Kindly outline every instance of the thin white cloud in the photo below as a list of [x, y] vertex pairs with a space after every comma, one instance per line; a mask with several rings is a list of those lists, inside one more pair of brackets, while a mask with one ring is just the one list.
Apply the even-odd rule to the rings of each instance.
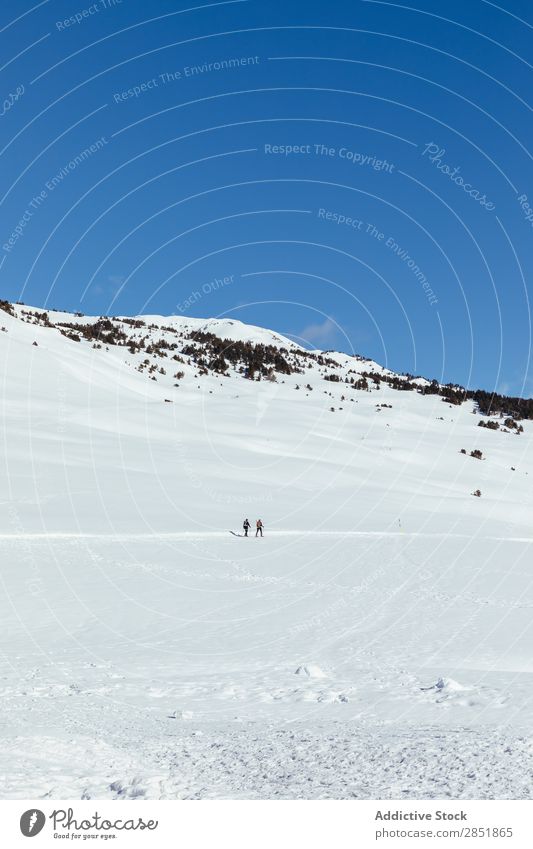
[[326, 318], [322, 323], [312, 323], [305, 327], [298, 335], [299, 339], [306, 344], [321, 346], [325, 346], [334, 341], [337, 330], [337, 326], [331, 318]]

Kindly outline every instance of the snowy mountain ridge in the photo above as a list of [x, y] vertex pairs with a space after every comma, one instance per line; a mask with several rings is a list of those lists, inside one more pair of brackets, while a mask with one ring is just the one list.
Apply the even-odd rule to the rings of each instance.
[[[457, 384], [442, 384], [422, 377], [396, 373], [372, 360], [354, 352], [350, 355], [334, 351], [308, 350], [287, 337], [268, 329], [246, 324], [238, 320], [225, 318], [204, 319], [181, 316], [146, 315], [130, 317], [87, 316], [82, 314], [28, 307], [24, 305], [0, 301], [0, 311], [24, 324], [56, 331], [72, 342], [83, 343], [90, 342], [93, 350], [110, 349], [127, 348], [130, 354], [141, 354], [146, 348], [153, 359], [151, 363], [135, 361], [124, 355], [124, 362], [142, 372], [140, 365], [153, 365], [157, 359], [167, 358], [169, 350], [173, 352], [171, 359], [189, 366], [197, 364], [197, 357], [180, 357], [187, 342], [192, 341], [199, 354], [206, 343], [206, 335], [216, 336], [231, 359], [231, 351], [234, 346], [238, 355], [240, 344], [278, 348], [286, 352], [294, 373], [302, 373], [307, 368], [319, 372], [325, 377], [355, 383], [348, 375], [375, 376], [394, 379], [396, 387], [400, 381], [408, 389], [425, 389], [432, 387], [441, 394], [449, 396], [458, 389], [466, 400], [467, 392]], [[274, 363], [266, 363], [266, 368], [259, 368], [251, 376], [242, 359], [235, 355], [235, 362], [246, 367], [232, 370], [246, 377], [273, 377], [278, 369], [267, 367]], [[229, 371], [215, 357], [203, 358], [200, 375], [194, 367], [191, 374], [202, 377], [207, 371], [222, 373]], [[327, 367], [341, 370], [341, 374], [333, 375], [327, 373]]]
[[[268, 329], [245, 324], [239, 320], [214, 318], [204, 319], [181, 316], [146, 315], [130, 317], [85, 316], [81, 314], [38, 309], [19, 304], [1, 303], [5, 312], [23, 323], [55, 330], [71, 341], [80, 342], [93, 341], [92, 349], [102, 348], [102, 343], [111, 344], [115, 347], [135, 346], [138, 353], [147, 346], [163, 343], [163, 347], [149, 352], [156, 358], [164, 357], [166, 344], [179, 354], [186, 340], [196, 339], [197, 347], [201, 346], [200, 337], [205, 334], [212, 334], [223, 340], [231, 342], [270, 346], [285, 350], [295, 358], [325, 355], [321, 350], [309, 351], [288, 338]], [[339, 365], [352, 366], [364, 361], [367, 369], [391, 375], [395, 373], [368, 359], [355, 355], [351, 356], [329, 351], [327, 355], [331, 366]], [[77, 333], [74, 328], [95, 328], [93, 335], [87, 338]]]

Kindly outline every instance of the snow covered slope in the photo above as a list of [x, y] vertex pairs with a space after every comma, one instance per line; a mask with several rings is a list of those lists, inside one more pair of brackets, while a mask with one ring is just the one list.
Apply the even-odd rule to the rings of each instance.
[[[505, 534], [530, 535], [532, 498], [529, 476], [533, 471], [529, 423], [522, 432], [481, 428], [472, 401], [456, 406], [443, 402], [442, 396], [400, 391], [368, 379], [369, 390], [353, 388], [363, 373], [392, 375], [371, 361], [339, 355], [311, 354], [270, 331], [249, 328], [249, 341], [287, 351], [284, 360], [293, 371], [287, 374], [266, 363], [269, 379], [244, 379], [246, 364], [228, 360], [225, 374], [214, 370], [198, 334], [213, 333], [238, 341], [247, 337], [245, 324], [153, 316], [116, 322], [88, 340], [72, 327], [95, 327], [98, 319], [14, 308], [17, 315], [1, 314], [6, 333], [0, 333], [3, 390], [4, 466], [0, 521], [9, 532], [9, 511], [15, 509], [25, 532], [126, 532], [219, 531], [241, 526], [244, 512], [263, 513], [270, 530], [384, 531], [396, 527], [401, 517], [405, 530]], [[469, 457], [472, 450], [482, 450], [486, 460]], [[104, 342], [111, 335], [118, 345]], [[182, 352], [193, 348], [197, 356]], [[482, 498], [471, 496], [479, 488]]]
[[[230, 321], [151, 316], [110, 320], [4, 305], [0, 318], [2, 401], [2, 466], [0, 502], [2, 688], [2, 796], [257, 796], [526, 796], [531, 793], [524, 767], [533, 768], [529, 715], [532, 695], [532, 423], [479, 415], [473, 400], [460, 403], [442, 387], [395, 374], [364, 358], [307, 351], [275, 333]], [[245, 516], [265, 522], [265, 539], [234, 538]], [[185, 748], [195, 766], [183, 767]]]

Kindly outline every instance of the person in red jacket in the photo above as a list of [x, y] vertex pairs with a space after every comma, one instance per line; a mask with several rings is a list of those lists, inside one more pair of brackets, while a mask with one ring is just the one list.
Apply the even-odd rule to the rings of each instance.
[[260, 535], [262, 538], [263, 534], [263, 524], [261, 519], [257, 519], [256, 524], [256, 537]]

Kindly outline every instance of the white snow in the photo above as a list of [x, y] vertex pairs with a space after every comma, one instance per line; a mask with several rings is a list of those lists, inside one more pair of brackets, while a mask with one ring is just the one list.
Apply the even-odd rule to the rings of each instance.
[[[197, 367], [165, 358], [67, 339], [56, 328], [40, 326], [18, 306], [16, 318], [0, 311], [0, 352], [2, 391], [2, 469], [0, 498], [1, 620], [1, 797], [6, 798], [214, 798], [529, 797], [533, 788], [532, 669], [533, 424], [525, 420], [522, 435], [480, 428], [472, 402], [453, 407], [436, 397], [372, 387], [369, 392], [323, 379], [336, 369], [310, 361], [303, 374], [277, 375], [277, 382], [245, 380], [240, 373], [198, 375]], [[281, 336], [236, 322], [145, 316], [151, 338], [183, 343], [191, 329], [301, 351]], [[379, 369], [371, 362], [331, 354], [340, 377]], [[155, 381], [138, 368], [145, 358], [167, 371]], [[49, 313], [50, 322], [88, 323], [89, 318]], [[252, 525], [250, 539], [233, 537], [247, 515]], [[265, 538], [255, 539], [255, 519], [265, 522]], [[149, 332], [123, 324], [130, 337]], [[468, 456], [479, 447], [485, 460]]]

